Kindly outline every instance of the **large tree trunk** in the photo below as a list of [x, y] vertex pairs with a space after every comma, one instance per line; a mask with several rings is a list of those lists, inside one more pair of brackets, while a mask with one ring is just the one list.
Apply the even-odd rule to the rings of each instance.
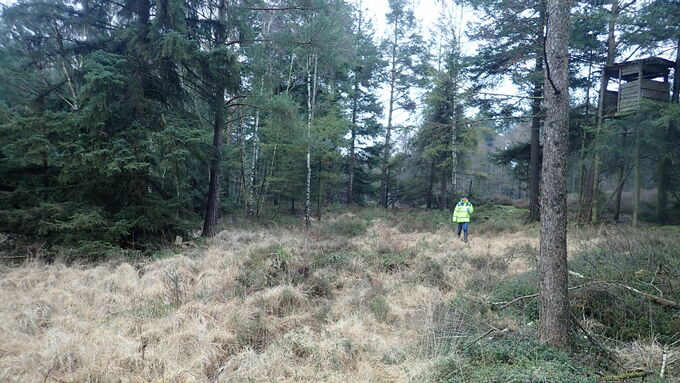
[[[224, 125], [224, 97], [225, 90], [224, 86], [220, 84], [215, 87], [215, 97], [213, 102], [214, 114], [212, 155], [210, 163], [209, 184], [207, 203], [202, 232], [202, 236], [214, 237], [215, 231], [215, 227], [219, 218], [220, 198], [220, 167], [222, 158], [221, 154], [222, 136]], [[225, 41], [226, 35], [222, 23], [226, 18], [226, 5], [225, 0], [220, 0], [218, 6], [218, 26], [215, 32], [216, 44], [218, 45]], [[149, 9], [144, 10], [148, 13]], [[142, 1], [143, 4], [148, 1]]]
[[246, 191], [246, 160], [245, 139], [245, 135], [244, 128], [242, 120], [239, 124], [238, 136], [239, 144], [239, 154], [240, 170], [239, 193], [237, 201], [240, 205], [241, 201], [241, 197], [245, 199], [244, 195]]
[[[530, 177], [529, 198], [530, 202], [529, 217], [529, 221], [535, 221], [540, 219], [540, 171], [541, 167], [540, 152], [540, 141], [541, 99], [543, 92], [541, 82], [536, 81], [532, 95], [532, 116], [531, 133], [530, 156]], [[537, 57], [535, 65], [535, 73], [540, 73], [543, 69], [543, 57]], [[541, 28], [540, 40], [543, 41], [543, 34]], [[540, 18], [543, 20], [544, 16]]]
[[570, 312], [568, 296], [567, 251], [566, 245], [567, 223], [566, 163], [568, 146], [568, 119], [569, 97], [568, 64], [569, 18], [570, 2], [566, 0], [547, 0], [547, 31], [545, 51], [546, 65], [544, 90], [546, 107], [543, 168], [542, 172], [543, 188], [541, 195], [541, 223], [539, 269], [540, 289], [540, 310], [539, 335], [542, 342], [554, 347], [567, 348], [570, 343]]
[[349, 205], [355, 202], [353, 197], [354, 193], [354, 182], [355, 160], [355, 129], [353, 126], [351, 130], [350, 155], [349, 162], [348, 166], [349, 168], [348, 191], [347, 189], [346, 203]]
[[220, 174], [221, 154], [222, 134], [224, 118], [223, 117], [223, 108], [220, 101], [220, 97], [223, 102], [223, 94], [224, 90], [222, 88], [222, 93], [217, 95], [215, 102], [216, 106], [214, 114], [212, 156], [210, 163], [209, 186], [207, 203], [202, 232], [202, 236], [212, 237], [215, 233], [215, 226], [218, 219], [220, 203]]

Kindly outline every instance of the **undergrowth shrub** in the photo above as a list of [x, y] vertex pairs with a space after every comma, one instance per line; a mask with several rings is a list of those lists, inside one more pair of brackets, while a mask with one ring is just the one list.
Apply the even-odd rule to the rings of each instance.
[[505, 205], [490, 205], [477, 207], [472, 216], [472, 228], [476, 233], [481, 235], [488, 234], [513, 233], [530, 230], [536, 231], [538, 224], [527, 224], [523, 222], [524, 218], [527, 214], [527, 210]]
[[465, 343], [469, 337], [479, 330], [482, 322], [481, 317], [481, 312], [478, 307], [465, 300], [459, 299], [455, 299], [448, 302], [435, 304], [432, 310], [430, 321], [427, 331], [428, 336], [425, 339], [424, 349], [428, 355], [434, 356], [441, 355], [449, 355], [458, 351]]
[[248, 291], [253, 291], [281, 284], [286, 284], [292, 282], [293, 275], [296, 271], [290, 251], [279, 244], [275, 244], [266, 247], [253, 250], [246, 261], [240, 269], [240, 271], [236, 278], [237, 283]]
[[369, 254], [370, 259], [373, 266], [382, 271], [389, 272], [397, 272], [405, 269], [409, 267], [415, 255], [408, 251], [403, 251], [397, 250], [386, 244], [381, 243], [373, 253]]
[[343, 216], [325, 223], [322, 227], [321, 230], [326, 233], [337, 236], [342, 236], [351, 238], [363, 235], [367, 232], [368, 222], [358, 217], [349, 217]]
[[674, 335], [680, 333], [680, 316], [674, 309], [657, 304], [642, 295], [629, 290], [625, 286], [631, 287], [648, 294], [659, 296], [676, 302], [680, 301], [680, 231], [676, 228], [647, 228], [639, 230], [617, 227], [603, 228], [602, 236], [606, 240], [596, 241], [584, 241], [579, 256], [570, 262], [570, 268], [585, 278], [575, 278], [574, 284], [592, 281], [603, 281], [609, 283], [596, 283], [572, 292], [572, 304], [579, 317], [591, 319], [603, 325], [600, 327], [603, 335], [622, 341], [631, 341], [643, 337], [657, 337], [660, 342], [672, 342]]
[[447, 211], [435, 210], [414, 210], [405, 212], [399, 215], [399, 218], [396, 223], [398, 228], [402, 233], [419, 232], [435, 232], [448, 226], [452, 216]]
[[448, 277], [445, 272], [442, 262], [426, 256], [415, 268], [413, 272], [413, 278], [414, 282], [421, 283], [430, 286], [438, 288], [443, 291], [449, 291], [451, 288], [451, 284]]
[[332, 267], [336, 269], [341, 268], [349, 263], [352, 259], [359, 258], [367, 258], [366, 254], [360, 252], [350, 251], [343, 251], [339, 252], [323, 253], [323, 252], [314, 254], [312, 261], [313, 268], [321, 268]]
[[[528, 296], [538, 293], [537, 282], [534, 275], [525, 275], [520, 277], [503, 281], [493, 290], [491, 301], [500, 305], [504, 302], [509, 302], [519, 297]], [[533, 298], [522, 299], [501, 309], [504, 311], [527, 322], [538, 320], [538, 297]]]
[[578, 383], [597, 382], [598, 378], [594, 373], [577, 364], [566, 354], [542, 344], [531, 335], [519, 333], [508, 333], [481, 339], [462, 348], [456, 355], [452, 357], [440, 368], [436, 381], [444, 383], [463, 382], [506, 382], [529, 383], [549, 382], [570, 383]]

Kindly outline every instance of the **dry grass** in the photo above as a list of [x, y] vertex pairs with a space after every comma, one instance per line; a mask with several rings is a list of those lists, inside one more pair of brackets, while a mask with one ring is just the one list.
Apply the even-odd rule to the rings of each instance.
[[537, 239], [518, 233], [490, 233], [477, 236], [472, 230], [470, 244], [466, 246], [445, 229], [428, 232], [403, 232], [379, 218], [363, 234], [346, 238], [315, 230], [308, 233], [292, 228], [224, 231], [214, 238], [203, 255], [191, 257], [181, 255], [137, 264], [117, 263], [88, 266], [48, 265], [33, 263], [1, 271], [0, 292], [0, 382], [288, 382], [426, 382], [432, 380], [442, 336], [449, 336], [462, 326], [470, 313], [461, 313], [447, 306], [454, 298], [470, 295], [474, 283], [476, 294], [484, 294], [483, 286], [496, 284], [500, 275], [510, 277], [534, 268]]
[[661, 372], [665, 351], [666, 357], [666, 366], [672, 366], [680, 360], [680, 348], [672, 346], [665, 346], [661, 344], [654, 338], [649, 340], [640, 340], [621, 346], [615, 350], [618, 357], [623, 363], [626, 368], [633, 371], [638, 370]]

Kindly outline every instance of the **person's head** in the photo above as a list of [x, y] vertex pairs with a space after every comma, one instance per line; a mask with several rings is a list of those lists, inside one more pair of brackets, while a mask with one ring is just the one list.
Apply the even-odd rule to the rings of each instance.
[[468, 197], [469, 196], [465, 195], [462, 197], [462, 201], [464, 202], [468, 202]]

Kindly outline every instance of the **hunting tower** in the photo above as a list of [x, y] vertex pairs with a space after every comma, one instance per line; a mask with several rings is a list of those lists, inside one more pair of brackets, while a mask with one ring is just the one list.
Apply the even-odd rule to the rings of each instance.
[[[608, 117], [618, 116], [634, 112], [639, 109], [641, 100], [646, 99], [670, 102], [670, 85], [668, 80], [670, 71], [676, 64], [672, 61], [657, 57], [647, 58], [617, 63], [604, 68], [605, 82], [606, 86], [603, 105], [603, 116]], [[618, 90], [609, 90], [608, 86], [613, 82], [618, 84]]]

